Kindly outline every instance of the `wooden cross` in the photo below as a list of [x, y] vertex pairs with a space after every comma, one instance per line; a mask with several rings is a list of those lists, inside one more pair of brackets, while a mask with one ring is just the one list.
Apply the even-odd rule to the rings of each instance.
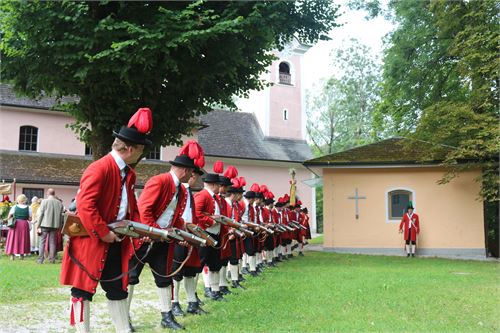
[[355, 196], [351, 196], [347, 198], [350, 199], [355, 199], [355, 215], [356, 219], [359, 219], [359, 213], [358, 200], [361, 199], [366, 199], [366, 196], [359, 196], [358, 193], [358, 188], [356, 188], [355, 191]]

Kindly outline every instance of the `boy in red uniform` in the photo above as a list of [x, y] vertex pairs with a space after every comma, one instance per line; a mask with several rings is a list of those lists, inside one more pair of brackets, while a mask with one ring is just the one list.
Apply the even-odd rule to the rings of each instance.
[[89, 236], [71, 237], [64, 254], [60, 278], [61, 285], [71, 285], [71, 324], [75, 326], [77, 332], [90, 332], [90, 304], [99, 281], [106, 294], [110, 316], [117, 332], [130, 332], [127, 303], [128, 265], [131, 243], [127, 237], [121, 239], [106, 226], [116, 220], [128, 219], [138, 221], [139, 213], [134, 193], [135, 171], [128, 166], [137, 162], [142, 155], [145, 145], [151, 145], [148, 135], [152, 128], [152, 117], [150, 108], [141, 108], [132, 117], [127, 126], [123, 126], [119, 132], [113, 132], [115, 139], [112, 145], [112, 152], [89, 165], [82, 175], [80, 186], [76, 199], [80, 219]]
[[415, 251], [417, 235], [420, 231], [419, 220], [419, 216], [414, 212], [414, 208], [410, 200], [407, 207], [407, 213], [405, 213], [399, 226], [399, 233], [403, 232], [403, 226], [404, 228], [404, 239], [406, 243], [406, 251], [407, 257], [415, 257]]

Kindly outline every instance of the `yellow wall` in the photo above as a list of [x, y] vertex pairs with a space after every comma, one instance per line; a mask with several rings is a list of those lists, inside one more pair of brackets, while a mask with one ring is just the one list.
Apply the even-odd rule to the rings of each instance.
[[[324, 183], [324, 246], [332, 248], [344, 247], [351, 248], [403, 248], [402, 236], [398, 232], [399, 222], [388, 222], [386, 208], [387, 191], [399, 188], [410, 189], [415, 192], [414, 202], [415, 212], [419, 215], [421, 231], [418, 241], [418, 248], [452, 249], [457, 248], [484, 249], [485, 244], [484, 240], [483, 207], [481, 202], [476, 200], [479, 192], [479, 184], [473, 180], [479, 175], [479, 171], [464, 172], [450, 183], [441, 186], [436, 183], [443, 175], [443, 169], [437, 168], [392, 168], [370, 169], [323, 169]], [[355, 220], [355, 200], [347, 198], [354, 195], [357, 186], [359, 195], [368, 197], [359, 201], [359, 219]]]

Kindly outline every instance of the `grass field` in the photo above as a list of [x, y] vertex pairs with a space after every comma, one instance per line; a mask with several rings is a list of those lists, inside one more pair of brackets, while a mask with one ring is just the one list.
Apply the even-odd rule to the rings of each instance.
[[[306, 252], [306, 257], [298, 257], [282, 264], [276, 269], [268, 269], [261, 277], [254, 279], [249, 278], [245, 285], [248, 289], [227, 297], [227, 302], [208, 303], [203, 307], [211, 313], [204, 316], [189, 316], [178, 320], [186, 326], [186, 332], [496, 332], [500, 331], [500, 265], [496, 262], [480, 262], [439, 259], [352, 255], [315, 252]], [[33, 259], [11, 262], [3, 255], [0, 259], [0, 313], [10, 315], [0, 317], [0, 330], [14, 331], [67, 332], [67, 318], [68, 288], [57, 285], [60, 265], [36, 265]], [[138, 332], [165, 332], [159, 325], [159, 315], [156, 309], [157, 297], [151, 275], [145, 270], [132, 305], [132, 317]], [[103, 293], [99, 291], [92, 306], [92, 328], [94, 332], [113, 332], [105, 305]], [[201, 295], [202, 288], [201, 283], [198, 289]]]
[[324, 241], [324, 235], [322, 234], [312, 239], [308, 240], [308, 243], [311, 244], [318, 245], [322, 245]]

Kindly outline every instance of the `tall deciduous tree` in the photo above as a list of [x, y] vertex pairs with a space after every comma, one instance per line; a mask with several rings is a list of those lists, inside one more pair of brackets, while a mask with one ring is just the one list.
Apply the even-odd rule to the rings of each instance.
[[322, 155], [364, 144], [373, 140], [372, 120], [374, 108], [379, 98], [380, 67], [370, 48], [353, 39], [344, 47], [339, 49], [332, 53], [333, 64], [337, 72], [333, 77], [322, 83], [319, 93], [309, 93], [308, 100], [308, 121], [307, 128], [309, 138], [318, 154]]
[[[498, 120], [499, 115], [499, 33], [500, 5], [495, 0], [472, 1], [414, 0], [410, 1], [391, 1], [390, 5], [397, 28], [388, 37], [384, 62], [382, 99], [378, 111], [379, 126], [388, 122], [379, 120], [389, 117], [394, 125], [393, 131], [435, 143], [448, 145], [456, 148], [446, 157], [444, 164], [450, 168], [441, 180], [444, 184], [464, 169], [481, 168], [484, 173], [477, 179], [482, 183], [481, 197], [489, 201], [498, 200], [498, 154], [500, 143]], [[435, 151], [429, 150], [426, 158], [433, 159]]]
[[108, 151], [111, 141], [111, 131], [127, 121], [131, 114], [140, 106], [150, 106], [153, 110], [154, 128], [152, 134], [155, 144], [172, 144], [193, 127], [196, 116], [211, 110], [211, 104], [234, 106], [231, 98], [235, 95], [244, 96], [249, 90], [263, 88], [258, 75], [270, 65], [273, 57], [269, 51], [281, 48], [295, 37], [304, 42], [312, 43], [322, 38], [334, 27], [338, 7], [329, 1], [250, 1], [144, 2], [2, 1], [0, 5], [2, 40], [0, 47], [2, 59], [1, 78], [12, 82], [16, 90], [32, 97], [38, 97], [43, 93], [56, 96], [78, 96], [79, 102], [65, 107], [76, 119], [75, 131], [92, 146], [95, 159]]

